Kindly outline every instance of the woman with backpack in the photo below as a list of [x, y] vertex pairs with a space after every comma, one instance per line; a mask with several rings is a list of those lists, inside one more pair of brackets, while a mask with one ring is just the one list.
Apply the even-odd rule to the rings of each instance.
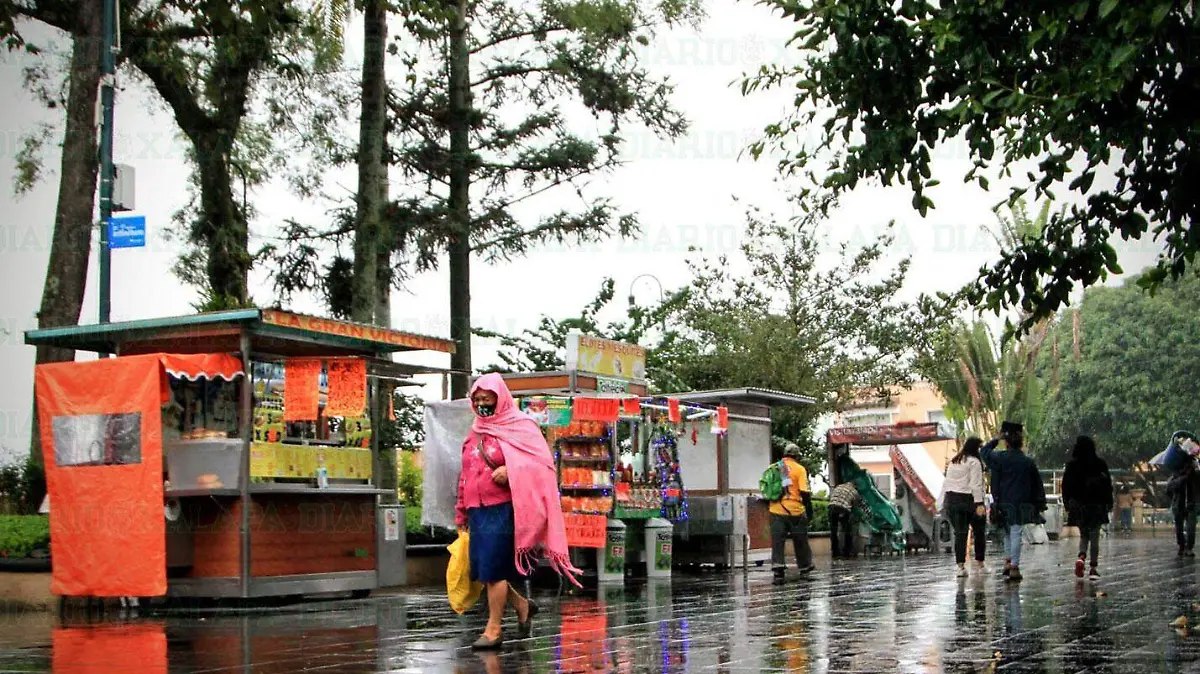
[[1105, 461], [1098, 457], [1094, 441], [1088, 436], [1079, 436], [1076, 441], [1071, 459], [1066, 466], [1061, 485], [1063, 499], [1067, 512], [1067, 526], [1077, 527], [1080, 532], [1079, 554], [1075, 564], [1075, 576], [1081, 578], [1084, 574], [1084, 567], [1090, 548], [1090, 565], [1089, 578], [1099, 578], [1097, 570], [1100, 530], [1109, 520], [1109, 514], [1113, 507], [1113, 487], [1108, 467]]
[[983, 463], [980, 457], [981, 438], [971, 437], [966, 440], [958, 453], [952, 458], [947, 466], [943, 486], [943, 504], [955, 532], [954, 548], [958, 570], [957, 577], [967, 577], [966, 561], [968, 532], [973, 535], [975, 565], [976, 571], [983, 571], [986, 545], [985, 526]]

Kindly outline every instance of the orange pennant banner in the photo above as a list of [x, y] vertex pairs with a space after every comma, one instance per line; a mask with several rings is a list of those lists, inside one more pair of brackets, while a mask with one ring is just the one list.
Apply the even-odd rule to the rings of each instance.
[[723, 430], [727, 430], [729, 426], [729, 412], [727, 407], [723, 406], [719, 406], [717, 409], [717, 427]]
[[325, 417], [359, 417], [365, 413], [367, 400], [366, 389], [366, 364], [363, 359], [355, 358], [329, 360], [327, 365], [328, 379], [328, 396]]
[[285, 421], [316, 421], [319, 415], [319, 384], [322, 362], [318, 359], [289, 359], [285, 362], [284, 387], [284, 408], [283, 417]]
[[640, 415], [641, 409], [640, 400], [637, 398], [628, 398], [623, 400], [622, 407], [622, 412], [627, 416], [635, 416]]
[[574, 398], [572, 412], [572, 421], [589, 421], [616, 422], [619, 417], [621, 400], [615, 398]]
[[668, 399], [668, 418], [671, 423], [677, 424], [682, 422], [682, 417], [680, 407], [680, 401], [677, 399]]

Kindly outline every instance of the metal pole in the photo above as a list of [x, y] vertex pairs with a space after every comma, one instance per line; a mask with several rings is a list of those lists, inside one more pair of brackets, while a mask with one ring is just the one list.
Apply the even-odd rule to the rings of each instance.
[[100, 220], [99, 281], [100, 285], [99, 300], [99, 323], [110, 322], [111, 306], [111, 256], [109, 236], [109, 224], [112, 214], [112, 204], [114, 171], [113, 166], [114, 104], [116, 65], [116, 0], [103, 0], [103, 11], [102, 76], [101, 86], [102, 122], [100, 145]]

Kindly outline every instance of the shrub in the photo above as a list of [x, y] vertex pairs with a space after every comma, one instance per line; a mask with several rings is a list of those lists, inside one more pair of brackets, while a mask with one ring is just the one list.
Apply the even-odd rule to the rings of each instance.
[[820, 532], [830, 531], [828, 510], [829, 506], [828, 500], [814, 497], [812, 500], [813, 512], [811, 515], [809, 525], [809, 531]]
[[46, 493], [45, 477], [43, 468], [28, 457], [22, 464], [15, 463], [0, 467], [0, 512], [7, 514], [36, 514]]
[[0, 515], [0, 557], [19, 558], [28, 557], [37, 549], [48, 549], [50, 541], [49, 522], [47, 516], [37, 515]]

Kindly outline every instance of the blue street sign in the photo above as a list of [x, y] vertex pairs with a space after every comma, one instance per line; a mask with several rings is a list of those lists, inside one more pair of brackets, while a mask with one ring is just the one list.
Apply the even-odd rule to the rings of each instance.
[[121, 216], [109, 218], [109, 249], [125, 248], [146, 247], [146, 223], [145, 216]]

